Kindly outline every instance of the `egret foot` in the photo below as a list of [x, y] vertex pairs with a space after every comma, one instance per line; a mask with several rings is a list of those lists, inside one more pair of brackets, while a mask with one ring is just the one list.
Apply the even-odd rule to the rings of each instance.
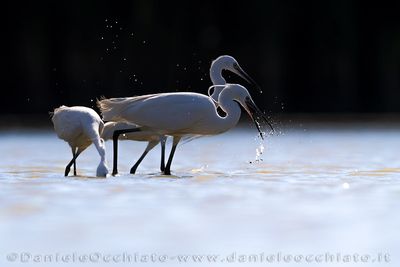
[[137, 169], [138, 168], [134, 166], [134, 168], [133, 166], [130, 170], [130, 174], [135, 174]]

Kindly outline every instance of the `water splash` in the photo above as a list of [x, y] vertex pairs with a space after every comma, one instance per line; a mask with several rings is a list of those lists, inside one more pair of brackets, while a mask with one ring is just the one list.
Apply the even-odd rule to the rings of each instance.
[[255, 162], [258, 162], [263, 161], [262, 157], [264, 150], [264, 146], [262, 142], [257, 149], [256, 147], [256, 157]]
[[[251, 161], [249, 162], [250, 164], [263, 162], [263, 158], [262, 157], [264, 153], [265, 148], [264, 143], [265, 140], [261, 138], [261, 136], [260, 134], [255, 137], [255, 140], [258, 140], [258, 145], [255, 151], [256, 151], [256, 153], [254, 161]], [[261, 132], [261, 133], [264, 137], [266, 134], [265, 132]]]

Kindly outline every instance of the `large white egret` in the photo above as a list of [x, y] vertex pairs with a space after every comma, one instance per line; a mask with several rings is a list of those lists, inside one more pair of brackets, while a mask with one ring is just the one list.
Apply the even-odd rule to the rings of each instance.
[[261, 118], [271, 126], [262, 112], [258, 109], [246, 88], [240, 85], [234, 84], [227, 84], [220, 93], [217, 101], [220, 108], [226, 113], [226, 117], [221, 117], [216, 110], [216, 106], [211, 98], [202, 94], [186, 92], [187, 93], [167, 93], [153, 94], [134, 97], [103, 99], [97, 102], [105, 121], [122, 121], [132, 123], [139, 126], [131, 129], [118, 130], [114, 132], [114, 158], [113, 175], [118, 173], [117, 167], [118, 135], [125, 133], [147, 131], [161, 135], [166, 135], [173, 136], [173, 142], [171, 151], [164, 172], [165, 174], [170, 175], [170, 170], [172, 161], [175, 151], [177, 145], [183, 136], [190, 135], [213, 135], [225, 132], [235, 126], [240, 118], [241, 113], [240, 104], [244, 108], [255, 123], [262, 138], [261, 130], [258, 126], [257, 119]]
[[96, 175], [103, 177], [107, 176], [108, 172], [105, 155], [105, 147], [104, 142], [100, 135], [103, 129], [104, 124], [99, 115], [92, 109], [86, 107], [78, 106], [69, 107], [65, 106], [60, 107], [55, 109], [53, 113], [51, 113], [55, 131], [59, 138], [67, 142], [71, 148], [73, 157], [66, 167], [65, 170], [65, 176], [68, 176], [72, 164], [74, 168], [74, 174], [76, 177], [76, 159], [83, 151], [93, 143], [95, 146], [99, 154], [101, 159], [97, 169]]
[[[223, 55], [212, 61], [210, 69], [210, 78], [213, 85], [225, 85], [226, 81], [222, 74], [223, 69], [234, 73], [251, 84], [259, 89], [259, 86], [255, 82], [240, 66], [236, 59], [228, 55]], [[145, 150], [137, 162], [131, 167], [130, 172], [132, 174], [136, 173], [137, 168], [148, 152], [156, 146], [161, 141], [161, 160], [160, 169], [163, 173], [164, 171], [165, 146], [166, 136], [159, 136], [156, 134], [149, 132], [137, 131], [135, 132], [126, 133], [125, 137], [121, 137], [119, 139], [141, 141], [147, 141], [149, 142]], [[125, 122], [115, 122], [113, 123], [106, 123], [105, 128], [106, 136], [103, 132], [103, 138], [106, 140], [111, 139], [114, 132], [126, 129], [132, 129], [136, 126]], [[224, 86], [216, 86], [210, 96], [215, 100], [215, 104], [218, 100], [218, 97]], [[116, 135], [120, 135], [117, 132]]]

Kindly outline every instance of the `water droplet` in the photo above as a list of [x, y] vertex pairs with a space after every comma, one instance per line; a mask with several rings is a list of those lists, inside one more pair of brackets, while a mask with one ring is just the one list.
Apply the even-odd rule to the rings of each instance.
[[176, 64], [176, 68], [177, 67], [181, 66], [178, 64], [180, 63]]
[[143, 44], [146, 44], [146, 41], [144, 39]]
[[203, 81], [203, 78], [200, 78], [201, 81]]
[[125, 58], [123, 58], [123, 61], [127, 61], [127, 59]]
[[105, 19], [105, 22], [108, 22], [108, 19]]
[[102, 36], [99, 38], [102, 40], [104, 40], [104, 37]]
[[346, 182], [342, 184], [342, 188], [345, 189], [349, 189], [350, 187], [349, 183]]

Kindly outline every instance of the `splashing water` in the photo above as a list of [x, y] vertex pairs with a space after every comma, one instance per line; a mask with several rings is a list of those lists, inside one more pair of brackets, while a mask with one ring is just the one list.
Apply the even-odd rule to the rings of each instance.
[[261, 162], [263, 161], [262, 157], [264, 150], [264, 146], [262, 142], [257, 149], [256, 147], [256, 155], [255, 162]]

